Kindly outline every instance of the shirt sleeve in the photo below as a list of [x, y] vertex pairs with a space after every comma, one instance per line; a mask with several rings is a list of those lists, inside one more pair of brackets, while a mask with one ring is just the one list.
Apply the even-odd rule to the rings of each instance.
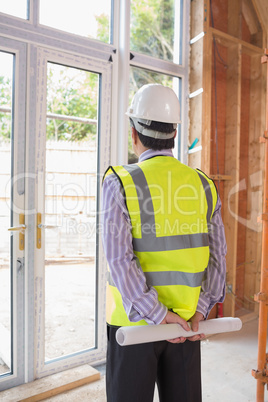
[[209, 242], [210, 256], [208, 265], [206, 269], [202, 283], [201, 291], [197, 307], [197, 311], [202, 313], [206, 319], [209, 313], [215, 304], [224, 301], [225, 295], [226, 260], [225, 258], [227, 250], [224, 227], [221, 215], [221, 202], [218, 196], [216, 207], [210, 222], [208, 234], [209, 238]]
[[128, 317], [131, 322], [136, 322], [143, 319], [149, 324], [160, 324], [166, 315], [168, 309], [158, 299], [158, 294], [155, 288], [147, 285], [145, 276], [140, 266], [138, 259], [134, 253], [132, 243], [131, 223], [122, 192], [121, 185], [115, 174], [111, 174], [104, 179], [102, 194], [102, 239], [104, 250], [109, 267], [111, 278], [121, 295], [124, 307]]

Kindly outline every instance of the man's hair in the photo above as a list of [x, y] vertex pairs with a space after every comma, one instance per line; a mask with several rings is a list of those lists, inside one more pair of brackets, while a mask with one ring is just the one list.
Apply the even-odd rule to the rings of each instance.
[[[150, 137], [143, 135], [137, 131], [138, 132], [138, 136], [143, 146], [154, 150], [169, 149], [174, 148], [174, 138], [166, 139], [158, 139], [151, 137]], [[174, 127], [172, 123], [165, 123], [153, 121], [152, 120], [150, 126], [148, 126], [140, 122], [138, 123], [141, 125], [151, 130], [156, 131], [163, 133], [169, 134], [173, 132], [174, 131]]]

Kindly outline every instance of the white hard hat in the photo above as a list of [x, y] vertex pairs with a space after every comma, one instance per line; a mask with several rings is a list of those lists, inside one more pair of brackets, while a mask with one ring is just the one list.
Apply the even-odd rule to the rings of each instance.
[[138, 118], [147, 120], [160, 122], [167, 123], [180, 123], [180, 104], [178, 98], [175, 93], [171, 88], [158, 84], [148, 84], [143, 86], [137, 91], [132, 100], [131, 104], [126, 113], [126, 115], [132, 118]]

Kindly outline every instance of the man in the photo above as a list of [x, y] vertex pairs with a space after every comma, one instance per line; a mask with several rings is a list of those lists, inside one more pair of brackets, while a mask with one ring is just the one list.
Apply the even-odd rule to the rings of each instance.
[[158, 388], [160, 402], [201, 402], [200, 340], [204, 335], [196, 335], [188, 339], [182, 337], [171, 340], [120, 347], [115, 340], [115, 334], [119, 326], [177, 323], [189, 331], [187, 320], [191, 322], [192, 330], [197, 331], [200, 320], [206, 319], [215, 303], [223, 301], [225, 293], [225, 264], [226, 244], [221, 215], [221, 204], [214, 184], [204, 173], [187, 167], [174, 158], [172, 152], [177, 125], [180, 121], [180, 105], [177, 97], [172, 89], [156, 84], [148, 84], [138, 90], [127, 113], [130, 119], [133, 149], [139, 160], [137, 164], [111, 167], [106, 172], [103, 183], [103, 244], [109, 267], [109, 274], [107, 290], [107, 326], [108, 340], [106, 382], [107, 402], [153, 402], [155, 382]]

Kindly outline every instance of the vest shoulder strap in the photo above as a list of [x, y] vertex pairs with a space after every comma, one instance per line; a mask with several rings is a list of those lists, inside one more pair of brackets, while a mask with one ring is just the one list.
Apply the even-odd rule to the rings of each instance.
[[209, 222], [214, 212], [218, 197], [218, 194], [216, 186], [213, 180], [207, 176], [204, 172], [197, 168], [198, 169], [195, 169], [199, 176], [203, 186], [206, 195], [208, 207], [207, 217], [207, 221]]

